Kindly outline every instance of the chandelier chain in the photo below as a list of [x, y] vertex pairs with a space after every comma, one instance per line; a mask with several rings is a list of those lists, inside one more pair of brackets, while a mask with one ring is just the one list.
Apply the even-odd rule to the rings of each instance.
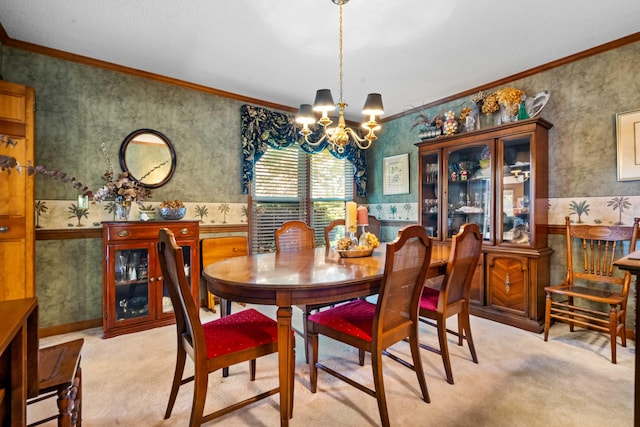
[[344, 102], [343, 89], [343, 5], [344, 1], [340, 1], [339, 6], [339, 83], [340, 95], [339, 102]]

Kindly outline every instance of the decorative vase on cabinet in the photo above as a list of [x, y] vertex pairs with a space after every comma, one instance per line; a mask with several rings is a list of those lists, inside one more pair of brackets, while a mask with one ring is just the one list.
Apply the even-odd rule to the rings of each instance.
[[[548, 130], [553, 125], [541, 118], [506, 123], [502, 126], [454, 135], [434, 143], [418, 143], [420, 186], [419, 220], [426, 229], [432, 230], [437, 244], [450, 244], [450, 240], [464, 223], [473, 222], [478, 224], [483, 236], [483, 254], [475, 274], [471, 292], [473, 314], [532, 331], [542, 332], [544, 317], [544, 286], [549, 282], [549, 260], [552, 250], [548, 248], [546, 231], [548, 194], [547, 183]], [[442, 176], [433, 177], [434, 165], [438, 165], [436, 170], [448, 172]]]
[[115, 208], [116, 220], [121, 221], [125, 221], [129, 219], [129, 217], [131, 206], [131, 201], [124, 199], [120, 197], [115, 200]]

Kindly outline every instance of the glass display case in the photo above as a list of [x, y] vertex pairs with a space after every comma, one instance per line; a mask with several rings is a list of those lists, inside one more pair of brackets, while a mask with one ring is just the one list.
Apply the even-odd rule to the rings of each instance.
[[440, 156], [438, 152], [426, 153], [420, 157], [421, 167], [421, 195], [422, 205], [421, 210], [422, 224], [426, 229], [428, 236], [435, 238], [440, 238], [441, 234], [440, 223]]
[[176, 237], [177, 243], [182, 247], [185, 264], [184, 268], [192, 290], [192, 295], [198, 306], [200, 305], [200, 282], [198, 274], [193, 275], [192, 272], [199, 272], [199, 257], [198, 253], [199, 231], [199, 221], [161, 221], [143, 222], [116, 221], [103, 223], [104, 273], [103, 333], [105, 338], [173, 323], [174, 319], [173, 308], [168, 292], [164, 284], [156, 247], [160, 228], [165, 227], [170, 229]]
[[530, 217], [531, 189], [531, 160], [530, 137], [505, 138], [501, 142], [503, 153], [503, 161], [501, 167], [501, 177], [502, 181], [501, 190], [502, 221], [501, 242], [523, 245], [529, 245], [530, 241], [531, 221]]
[[483, 252], [474, 276], [471, 289], [471, 313], [537, 332], [542, 331], [544, 312], [544, 287], [549, 283], [549, 258], [552, 251], [547, 246], [548, 166], [548, 131], [553, 125], [540, 117], [475, 131], [441, 137], [416, 144], [419, 150], [419, 217], [428, 234], [434, 238], [436, 244], [448, 244], [464, 223], [477, 223], [483, 236]]
[[447, 168], [446, 211], [447, 215], [446, 232], [447, 239], [458, 233], [461, 226], [466, 223], [477, 223], [485, 241], [491, 241], [491, 207], [492, 193], [490, 167], [491, 156], [488, 144], [481, 143], [456, 149], [447, 150], [446, 164]]

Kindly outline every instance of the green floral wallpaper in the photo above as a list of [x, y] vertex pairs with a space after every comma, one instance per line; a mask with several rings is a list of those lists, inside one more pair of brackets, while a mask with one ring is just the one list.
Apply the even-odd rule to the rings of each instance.
[[[165, 199], [181, 199], [191, 206], [190, 217], [197, 217], [196, 206], [211, 206], [203, 220], [209, 223], [229, 221], [246, 223], [246, 215], [242, 213], [247, 197], [241, 193], [241, 169], [240, 102], [201, 92], [3, 46], [0, 50], [0, 73], [6, 80], [34, 87], [36, 94], [36, 163], [67, 171], [94, 190], [102, 185], [101, 178], [108, 165], [99, 145], [104, 142], [117, 171], [120, 144], [131, 131], [142, 128], [150, 128], [162, 132], [170, 139], [176, 150], [177, 164], [175, 175], [167, 185], [154, 191], [150, 202], [156, 204]], [[38, 241], [36, 245], [36, 287], [40, 305], [40, 327], [46, 327], [102, 318], [102, 247], [100, 238], [57, 241]], [[56, 228], [66, 228], [78, 220], [68, 218], [67, 207], [76, 200], [77, 193], [69, 185], [36, 177], [36, 199], [49, 205], [41, 218], [45, 227], [52, 221], [63, 221]], [[229, 218], [215, 209], [223, 202], [235, 207]], [[81, 220], [89, 227], [103, 218]], [[52, 215], [57, 208], [61, 214], [54, 220]], [[94, 213], [101, 214], [102, 206], [98, 205]]]
[[[246, 202], [240, 190], [241, 167], [240, 102], [188, 89], [10, 48], [3, 47], [1, 72], [6, 80], [32, 86], [36, 92], [36, 162], [64, 170], [73, 175], [91, 188], [99, 188], [107, 163], [99, 145], [104, 142], [117, 170], [120, 144], [131, 131], [142, 128], [150, 128], [162, 132], [170, 139], [176, 150], [177, 164], [175, 175], [167, 185], [155, 191], [151, 200], [159, 201], [180, 198], [184, 201], [203, 202]], [[57, 182], [38, 177], [36, 188], [36, 199], [76, 199], [74, 190]]]

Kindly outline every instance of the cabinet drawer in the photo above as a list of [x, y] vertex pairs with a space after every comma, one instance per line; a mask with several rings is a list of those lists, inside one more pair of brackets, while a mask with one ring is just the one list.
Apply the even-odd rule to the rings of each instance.
[[0, 216], [0, 240], [4, 240], [25, 239], [25, 221], [24, 217], [18, 217]]
[[107, 238], [110, 241], [137, 240], [157, 240], [159, 235], [160, 228], [167, 228], [173, 232], [177, 239], [188, 238], [198, 238], [199, 233], [197, 222], [160, 222], [151, 227], [149, 223], [144, 224], [139, 227], [130, 223], [123, 223], [122, 225], [114, 224], [110, 224], [106, 226]]

